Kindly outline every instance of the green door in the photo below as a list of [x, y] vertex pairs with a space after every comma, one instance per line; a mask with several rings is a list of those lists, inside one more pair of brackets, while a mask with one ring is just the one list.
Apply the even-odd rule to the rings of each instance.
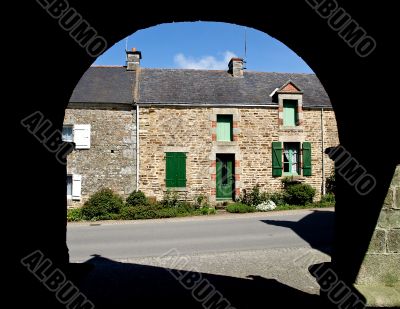
[[217, 155], [216, 174], [216, 195], [217, 199], [233, 199], [234, 195], [235, 188], [234, 173], [234, 155]]

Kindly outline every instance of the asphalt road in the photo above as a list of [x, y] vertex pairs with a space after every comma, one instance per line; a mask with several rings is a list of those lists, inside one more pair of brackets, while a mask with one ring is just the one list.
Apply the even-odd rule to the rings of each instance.
[[181, 254], [192, 255], [259, 250], [282, 248], [314, 248], [324, 252], [328, 251], [332, 240], [332, 233], [334, 212], [330, 210], [319, 210], [317, 211], [297, 211], [259, 214], [231, 215], [219, 215], [215, 216], [141, 221], [117, 222], [104, 222], [99, 224], [81, 223], [74, 223], [68, 224], [68, 244], [70, 251], [70, 258], [72, 262], [82, 262], [88, 260], [94, 256], [100, 256], [115, 260], [145, 257], [158, 257], [175, 248]]

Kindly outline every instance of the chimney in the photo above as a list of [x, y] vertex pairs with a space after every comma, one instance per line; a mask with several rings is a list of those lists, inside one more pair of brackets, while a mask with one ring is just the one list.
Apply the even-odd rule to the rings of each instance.
[[132, 50], [130, 51], [126, 51], [127, 60], [126, 61], [127, 70], [129, 71], [133, 71], [138, 69], [140, 66], [140, 59], [142, 59], [141, 52], [136, 50], [136, 48], [132, 48]]
[[244, 62], [242, 58], [232, 58], [229, 63], [228, 65], [229, 69], [229, 73], [231, 73], [233, 77], [243, 77]]

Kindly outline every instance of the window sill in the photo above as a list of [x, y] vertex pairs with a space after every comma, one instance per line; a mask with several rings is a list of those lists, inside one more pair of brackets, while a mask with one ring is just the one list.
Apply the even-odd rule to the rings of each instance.
[[167, 190], [178, 192], [186, 192], [188, 191], [187, 187], [167, 187], [165, 191], [169, 191]]
[[298, 132], [304, 131], [304, 127], [302, 126], [281, 126], [283, 125], [279, 126], [279, 130], [283, 131], [287, 131]]
[[238, 145], [238, 142], [236, 141], [215, 141], [217, 142], [213, 142], [218, 146], [234, 146]]
[[292, 178], [294, 182], [295, 181], [299, 181], [300, 182], [306, 180], [306, 177], [301, 175], [297, 175], [283, 174], [282, 176], [283, 178], [288, 177]]

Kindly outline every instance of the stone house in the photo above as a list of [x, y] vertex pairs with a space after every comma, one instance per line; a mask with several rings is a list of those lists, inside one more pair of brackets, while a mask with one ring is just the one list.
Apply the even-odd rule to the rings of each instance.
[[127, 51], [127, 65], [123, 67], [91, 67], [84, 75], [74, 91], [65, 115], [63, 139], [76, 142], [76, 149], [68, 158], [67, 194], [71, 205], [79, 205], [101, 187], [108, 187], [125, 196], [137, 188], [148, 195], [161, 200], [167, 190], [174, 190], [187, 199], [192, 200], [200, 194], [206, 195], [211, 202], [235, 199], [244, 190], [259, 185], [262, 190], [271, 191], [280, 190], [282, 177], [292, 176], [302, 182], [312, 185], [317, 191], [317, 199], [324, 191], [324, 179], [330, 175], [334, 165], [323, 150], [339, 144], [335, 115], [327, 94], [315, 74], [299, 74], [244, 71], [242, 58], [232, 58], [226, 71], [210, 70], [148, 69], [140, 67], [141, 52]]

